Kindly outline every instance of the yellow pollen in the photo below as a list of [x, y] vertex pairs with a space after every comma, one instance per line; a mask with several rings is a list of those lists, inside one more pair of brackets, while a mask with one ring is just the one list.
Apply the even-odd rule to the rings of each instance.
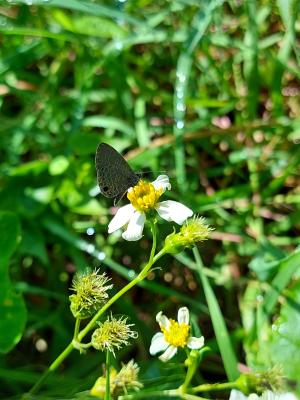
[[132, 188], [132, 190], [128, 191], [127, 196], [129, 200], [135, 209], [141, 212], [147, 212], [150, 210], [154, 209], [157, 202], [163, 192], [163, 189], [155, 189], [152, 183], [147, 182], [140, 180], [137, 185]]
[[179, 323], [172, 319], [169, 320], [170, 324], [170, 325], [168, 329], [161, 327], [161, 329], [164, 335], [165, 339], [169, 344], [174, 346], [177, 347], [186, 347], [189, 336], [189, 332], [190, 326], [184, 323], [179, 324]]

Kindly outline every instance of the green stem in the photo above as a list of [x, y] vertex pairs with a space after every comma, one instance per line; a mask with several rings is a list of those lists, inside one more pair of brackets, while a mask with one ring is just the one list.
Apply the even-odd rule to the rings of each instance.
[[153, 236], [152, 247], [148, 263], [153, 263], [153, 259], [155, 254], [157, 239], [156, 221], [150, 219], [150, 223], [152, 235]]
[[114, 303], [124, 294], [134, 286], [144, 279], [147, 275], [149, 271], [152, 266], [164, 253], [163, 249], [154, 256], [152, 262], [148, 262], [141, 272], [130, 282], [111, 298], [97, 313], [86, 326], [78, 335], [78, 340], [81, 341], [91, 329], [93, 329], [97, 321], [108, 308]]
[[72, 342], [71, 342], [63, 351], [54, 361], [44, 373], [31, 389], [30, 388], [29, 394], [32, 394], [36, 392], [41, 386], [51, 373], [55, 371], [58, 367], [71, 352], [74, 348]]
[[158, 391], [142, 392], [140, 393], [138, 392], [131, 395], [126, 395], [120, 396], [119, 395], [118, 400], [133, 400], [147, 398], [166, 397], [173, 397], [178, 396], [180, 395], [177, 389], [173, 389], [171, 390], [164, 390]]
[[193, 388], [192, 389], [193, 393], [202, 392], [214, 391], [221, 390], [225, 390], [238, 389], [238, 386], [236, 382], [226, 382], [224, 383], [204, 384], [202, 384]]
[[105, 396], [105, 400], [110, 400], [110, 352], [111, 351], [107, 350], [106, 359], [106, 381]]
[[[164, 248], [154, 256], [156, 248], [156, 227], [154, 222], [150, 222], [153, 237], [153, 241], [149, 261], [143, 269], [137, 276], [110, 299], [96, 314], [86, 326], [86, 327], [79, 332], [78, 333], [77, 328], [79, 330], [80, 321], [75, 323], [74, 338], [76, 333], [78, 343], [82, 342], [81, 341], [95, 325], [97, 321], [108, 308], [114, 303], [124, 294], [134, 286], [147, 277], [150, 269], [157, 260], [162, 257], [165, 253]], [[54, 372], [67, 356], [71, 353], [74, 348], [72, 341], [54, 361], [30, 390], [28, 393], [33, 395], [37, 391], [52, 372]]]
[[154, 391], [144, 392], [138, 392], [131, 395], [126, 395], [120, 396], [119, 395], [118, 400], [135, 400], [147, 398], [156, 398], [167, 397], [165, 398], [172, 397], [179, 397], [184, 400], [207, 400], [203, 398], [196, 395], [185, 393], [181, 393], [180, 390], [176, 389], [171, 389], [169, 390]]
[[188, 387], [196, 371], [198, 366], [198, 362], [199, 354], [197, 353], [191, 352], [188, 356], [186, 363], [188, 363], [188, 368], [185, 379], [184, 383], [180, 387], [182, 392], [185, 393], [186, 393]]
[[74, 331], [73, 340], [77, 341], [79, 329], [80, 327], [80, 319], [78, 318], [76, 318]]

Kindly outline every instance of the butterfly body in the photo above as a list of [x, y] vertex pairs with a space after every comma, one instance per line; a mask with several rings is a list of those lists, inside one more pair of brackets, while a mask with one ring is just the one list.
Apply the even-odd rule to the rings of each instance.
[[97, 178], [101, 193], [106, 197], [110, 198], [114, 198], [114, 205], [118, 202], [129, 188], [136, 185], [140, 179], [139, 175], [134, 172], [123, 157], [111, 146], [105, 143], [100, 143], [98, 146], [96, 151], [95, 162], [97, 174]]

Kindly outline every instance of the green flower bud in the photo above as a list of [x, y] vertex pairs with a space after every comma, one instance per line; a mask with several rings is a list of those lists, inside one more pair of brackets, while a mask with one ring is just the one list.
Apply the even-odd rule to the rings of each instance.
[[70, 308], [75, 318], [85, 319], [90, 317], [94, 315], [101, 307], [105, 303], [108, 298], [107, 290], [111, 289], [113, 285], [105, 285], [110, 279], [104, 274], [98, 274], [98, 270], [91, 272], [87, 271], [83, 273], [77, 273], [73, 280], [73, 284], [71, 290], [77, 292], [69, 297], [71, 303]]
[[267, 371], [261, 372], [256, 372], [244, 374], [239, 377], [236, 382], [237, 386], [239, 390], [246, 394], [256, 393], [261, 394], [267, 390], [278, 392], [282, 391], [284, 386], [284, 379], [281, 367], [276, 366], [271, 369]]
[[197, 243], [208, 239], [209, 233], [213, 230], [209, 225], [205, 224], [205, 218], [195, 216], [194, 218], [191, 218], [186, 221], [177, 234], [175, 228], [173, 233], [167, 236], [165, 240], [165, 246], [164, 248], [166, 252], [172, 254], [176, 254], [182, 251], [186, 248], [190, 248]]
[[108, 350], [114, 354], [114, 349], [119, 349], [123, 346], [128, 344], [130, 338], [137, 338], [137, 332], [130, 329], [133, 324], [127, 324], [127, 317], [121, 317], [118, 319], [112, 316], [109, 320], [109, 318], [103, 323], [99, 323], [99, 327], [93, 332], [91, 340], [92, 346], [97, 350], [103, 351]]

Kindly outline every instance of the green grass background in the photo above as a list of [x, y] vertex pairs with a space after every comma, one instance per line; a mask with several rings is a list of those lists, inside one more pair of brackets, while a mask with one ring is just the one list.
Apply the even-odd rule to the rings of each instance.
[[[161, 309], [174, 318], [179, 306], [190, 306], [194, 334], [203, 334], [212, 350], [196, 375], [195, 383], [222, 381], [234, 376], [228, 369], [234, 360], [261, 371], [280, 364], [293, 386], [299, 390], [300, 328], [299, 240], [300, 216], [299, 163], [300, 157], [299, 4], [297, 0], [260, 1], [182, 0], [152, 2], [148, 0], [106, 1], [53, 0], [1, 1], [0, 5], [0, 269], [2, 278], [0, 300], [0, 376], [2, 397], [18, 396], [30, 387], [70, 340], [74, 323], [69, 308], [68, 298], [73, 272], [98, 267], [112, 276], [115, 291], [124, 286], [146, 261], [151, 247], [151, 236], [146, 229], [142, 241], [130, 243], [117, 236], [107, 236], [107, 226], [112, 216], [112, 202], [102, 197], [97, 190], [94, 156], [97, 144], [103, 140], [125, 155], [134, 170], [143, 171], [149, 180], [164, 172], [170, 176], [173, 190], [164, 197], [181, 201], [206, 219], [215, 229], [210, 240], [199, 246], [205, 274], [199, 277], [193, 253], [189, 251], [162, 259], [158, 270], [140, 287], [135, 288], [113, 307], [115, 313], [128, 315], [140, 333], [138, 341], [118, 354], [116, 365], [134, 358], [141, 365], [141, 379], [147, 389], [175, 388], [185, 369], [172, 362], [164, 366], [148, 353], [151, 337], [157, 330], [155, 315]], [[74, 352], [42, 390], [41, 398], [74, 398], [89, 389], [101, 372], [102, 355], [91, 351], [85, 357]], [[233, 348], [228, 357], [222, 353], [227, 342], [216, 336], [216, 298], [220, 306]], [[159, 242], [172, 230], [172, 224], [159, 223]], [[12, 305], [9, 314], [6, 307], [8, 297]], [[39, 350], [39, 343], [47, 343], [44, 351]]]

